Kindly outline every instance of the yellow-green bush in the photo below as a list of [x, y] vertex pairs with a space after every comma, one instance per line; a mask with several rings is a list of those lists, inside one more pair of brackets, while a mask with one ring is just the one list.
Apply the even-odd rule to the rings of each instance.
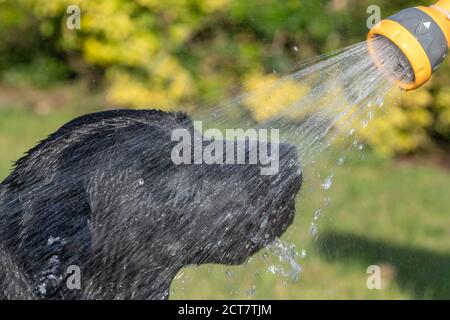
[[306, 116], [309, 111], [333, 104], [331, 110], [322, 110], [331, 113], [330, 117], [346, 109], [352, 111], [337, 124], [337, 130], [342, 130], [351, 123], [360, 139], [374, 148], [377, 152], [387, 156], [393, 156], [397, 154], [409, 154], [421, 150], [425, 150], [433, 146], [433, 134], [438, 133], [443, 137], [448, 137], [450, 130], [450, 89], [445, 87], [439, 90], [436, 96], [432, 94], [433, 87], [431, 83], [416, 91], [405, 92], [395, 89], [385, 99], [383, 108], [374, 105], [370, 110], [370, 120], [367, 112], [356, 118], [352, 115], [357, 110], [346, 103], [345, 92], [338, 86], [331, 88], [320, 101], [315, 102], [318, 106], [303, 106], [299, 108], [294, 107], [295, 102], [303, 103], [302, 98], [308, 94], [310, 89], [294, 80], [276, 81], [280, 79], [272, 74], [266, 75], [256, 73], [247, 78], [247, 89], [251, 90], [253, 94], [244, 95], [244, 103], [256, 121], [263, 122], [278, 117], [300, 119]]
[[[186, 110], [195, 109], [198, 101], [211, 95], [216, 98], [239, 93], [245, 83], [247, 90], [253, 90], [266, 83], [271, 90], [248, 96], [242, 105], [256, 121], [265, 121], [278, 113], [286, 115], [287, 106], [308, 93], [310, 89], [288, 80], [274, 87], [269, 84], [277, 78], [272, 71], [286, 74], [292, 67], [308, 57], [357, 42], [364, 38], [366, 31], [366, 9], [369, 4], [379, 4], [383, 9], [384, 17], [404, 7], [416, 5], [415, 0], [404, 0], [400, 5], [387, 0], [350, 0], [338, 3], [331, 0], [297, 0], [293, 1], [265, 0], [95, 0], [2, 0], [0, 4], [0, 75], [3, 81], [7, 75], [11, 79], [33, 78], [42, 83], [80, 74], [76, 66], [86, 66], [100, 72], [109, 106], [172, 109], [181, 107]], [[367, 128], [361, 128], [360, 137], [380, 152], [387, 155], [412, 152], [429, 147], [436, 141], [450, 143], [450, 78], [448, 74], [450, 63], [440, 69], [431, 85], [416, 92], [404, 94], [400, 100], [392, 101], [388, 113], [378, 115]], [[70, 30], [65, 27], [68, 5], [78, 5], [81, 9], [81, 30]], [[43, 65], [35, 61], [52, 61], [53, 68], [35, 68]], [[17, 63], [16, 72], [3, 72]], [[301, 117], [305, 115], [287, 112], [288, 117]], [[39, 77], [29, 77], [34, 73], [43, 75]]]
[[433, 124], [433, 116], [430, 108], [433, 102], [433, 97], [426, 87], [419, 90], [402, 94], [390, 99], [385, 102], [385, 109], [381, 112], [377, 112], [375, 118], [371, 121], [367, 127], [358, 129], [361, 138], [370, 145], [374, 147], [378, 152], [388, 156], [399, 154], [406, 154], [429, 147], [431, 143], [428, 130], [430, 130]]
[[379, 152], [390, 157], [396, 154], [410, 154], [419, 151], [428, 150], [437, 144], [448, 143], [450, 136], [450, 90], [446, 79], [448, 72], [449, 63], [447, 61], [447, 65], [442, 66], [430, 83], [418, 90], [404, 93], [396, 93], [395, 97], [391, 98], [386, 101], [386, 107], [384, 112], [378, 112], [374, 120], [370, 122], [369, 126], [360, 130], [360, 137]]
[[195, 33], [214, 12], [227, 8], [228, 0], [139, 0], [135, 1], [113, 0], [98, 0], [94, 1], [84, 0], [21, 0], [32, 7], [36, 15], [42, 20], [41, 27], [47, 24], [49, 19], [61, 16], [69, 5], [78, 5], [82, 10], [81, 30], [69, 30], [64, 27], [64, 18], [59, 26], [64, 34], [60, 40], [63, 47], [80, 51], [86, 62], [105, 69], [105, 82], [107, 86], [107, 98], [111, 104], [132, 107], [153, 107], [168, 109], [182, 103], [188, 108], [196, 93], [193, 77], [175, 54], [181, 45]]
[[298, 101], [303, 97], [307, 95], [310, 89], [304, 85], [300, 84], [294, 80], [286, 79], [280, 82], [278, 78], [274, 75], [264, 75], [257, 72], [248, 76], [245, 80], [245, 89], [252, 93], [244, 97], [244, 104], [249, 110], [254, 120], [261, 122], [267, 121], [277, 116], [282, 115], [293, 118], [298, 118], [306, 115], [294, 112], [293, 104]]

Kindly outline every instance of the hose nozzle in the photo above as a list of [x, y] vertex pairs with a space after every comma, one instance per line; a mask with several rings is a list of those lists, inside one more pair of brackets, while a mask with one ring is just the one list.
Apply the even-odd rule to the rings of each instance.
[[372, 28], [368, 35], [368, 43], [369, 51], [376, 65], [401, 88], [405, 90], [414, 90], [427, 82], [446, 57], [450, 46], [450, 0], [442, 0], [430, 7], [418, 7], [406, 9], [382, 21]]

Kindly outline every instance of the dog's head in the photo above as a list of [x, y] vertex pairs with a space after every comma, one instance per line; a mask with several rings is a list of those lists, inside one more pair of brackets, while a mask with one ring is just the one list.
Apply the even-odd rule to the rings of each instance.
[[[185, 265], [207, 263], [240, 264], [263, 247], [284, 233], [293, 220], [295, 198], [301, 186], [301, 175], [295, 147], [288, 144], [255, 144], [248, 140], [243, 143], [239, 141], [216, 141], [215, 146], [224, 151], [216, 159], [215, 164], [207, 164], [205, 159], [200, 159], [194, 136], [200, 134], [187, 116], [180, 114], [156, 113], [151, 121], [140, 118], [144, 123], [138, 131], [128, 128], [121, 135], [122, 144], [114, 144], [114, 154], [101, 159], [109, 158], [124, 166], [106, 174], [102, 173], [94, 185], [103, 190], [93, 197], [98, 199], [103, 193], [103, 208], [96, 211], [105, 212], [115, 211], [127, 221], [123, 226], [134, 225], [122, 236], [126, 238], [132, 234], [139, 235], [141, 243], [149, 243], [148, 250], [159, 253], [161, 259], [175, 257]], [[253, 151], [257, 151], [260, 157], [265, 149], [278, 151], [270, 157], [279, 157], [279, 167], [269, 175], [261, 170], [268, 167], [257, 160], [256, 164], [250, 164]], [[185, 150], [178, 149], [182, 139], [174, 138], [174, 131], [184, 130], [189, 140]], [[212, 141], [202, 137], [200, 152], [204, 158]], [[231, 146], [235, 153], [234, 161], [227, 164], [227, 155]], [[190, 163], [178, 163], [173, 154], [189, 159]], [[244, 153], [244, 163], [237, 165], [238, 153]]]
[[[279, 145], [280, 163], [279, 172], [268, 175], [262, 175], [261, 170], [263, 166], [259, 164], [225, 165], [202, 165], [197, 168], [193, 167], [180, 167], [182, 176], [188, 176], [190, 181], [194, 181], [200, 188], [193, 188], [191, 195], [199, 200], [206, 200], [190, 204], [182, 214], [184, 231], [180, 243], [192, 243], [187, 247], [194, 248], [191, 263], [199, 264], [203, 263], [240, 264], [276, 238], [281, 236], [293, 222], [295, 210], [295, 198], [300, 188], [301, 178], [296, 152], [293, 146], [286, 144]], [[246, 147], [246, 154], [250, 151]]]
[[[222, 146], [223, 153], [211, 149], [211, 141], [202, 137], [189, 118], [184, 114], [155, 111], [117, 110], [83, 116], [68, 123], [18, 161], [15, 170], [2, 184], [2, 203], [1, 238], [10, 252], [15, 254], [35, 287], [42, 291], [41, 297], [58, 296], [68, 265], [80, 265], [100, 296], [123, 297], [126, 287], [131, 296], [141, 291], [144, 297], [163, 297], [163, 289], [181, 267], [188, 264], [216, 263], [225, 264], [240, 264], [270, 242], [284, 233], [293, 220], [295, 197], [301, 186], [301, 176], [295, 148], [288, 144], [258, 143], [216, 140], [215, 147]], [[263, 155], [280, 158], [277, 166], [268, 174], [260, 160]], [[180, 129], [189, 137], [187, 145], [191, 147], [179, 152], [180, 141], [173, 137]], [[198, 158], [198, 147], [202, 156], [215, 155], [214, 165]], [[178, 162], [177, 154], [190, 159], [192, 163]], [[230, 147], [236, 151], [232, 161], [227, 157]], [[200, 148], [194, 140], [200, 136]], [[238, 155], [243, 155], [243, 162], [238, 162]], [[94, 296], [90, 290], [87, 296]]]

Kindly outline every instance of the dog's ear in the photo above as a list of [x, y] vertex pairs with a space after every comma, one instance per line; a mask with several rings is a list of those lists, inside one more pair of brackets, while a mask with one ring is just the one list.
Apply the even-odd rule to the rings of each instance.
[[83, 270], [89, 258], [91, 243], [91, 234], [88, 222], [91, 214], [86, 194], [81, 186], [64, 187], [62, 183], [55, 182], [55, 186], [39, 196], [28, 209], [25, 219], [28, 219], [21, 232], [20, 244], [18, 250], [25, 261], [24, 270], [31, 280], [33, 289], [38, 298], [60, 298], [67, 288], [65, 284], [68, 273], [69, 267], [76, 266]]
[[35, 298], [32, 288], [31, 283], [28, 278], [10, 254], [7, 253], [1, 245], [0, 247], [0, 300], [30, 300]]

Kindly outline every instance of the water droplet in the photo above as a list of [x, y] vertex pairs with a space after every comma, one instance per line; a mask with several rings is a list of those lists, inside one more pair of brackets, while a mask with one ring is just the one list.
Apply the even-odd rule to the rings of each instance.
[[281, 268], [274, 265], [272, 265], [268, 267], [268, 271], [273, 274], [282, 273], [282, 269]]
[[300, 254], [300, 258], [303, 259], [307, 257], [307, 251], [304, 249], [303, 248]]
[[138, 184], [141, 186], [143, 186], [145, 183], [144, 179], [142, 178], [138, 180]]
[[302, 270], [301, 266], [298, 264], [297, 264], [290, 266], [294, 269], [293, 270], [291, 273], [291, 278], [294, 282], [298, 281]]
[[256, 292], [256, 287], [254, 284], [251, 289], [247, 290], [247, 297], [254, 297]]
[[269, 272], [279, 274], [285, 277], [289, 277], [294, 280], [299, 278], [299, 274], [301, 271], [301, 267], [297, 260], [299, 255], [295, 248], [295, 244], [288, 244], [278, 239], [267, 248], [272, 252], [278, 257], [281, 264], [280, 266], [271, 265], [268, 269]]
[[382, 98], [381, 96], [377, 98], [376, 103], [380, 108], [383, 107], [384, 103], [384, 101], [383, 96]]
[[56, 237], [50, 236], [50, 237], [47, 242], [47, 246], [50, 246], [57, 242], [59, 242], [62, 240], [58, 237]]
[[333, 181], [333, 175], [331, 175], [327, 177], [322, 184], [322, 188], [325, 190], [329, 190], [331, 188]]
[[316, 223], [312, 222], [314, 223], [311, 224], [310, 231], [311, 236], [315, 237], [317, 235], [318, 231], [318, 229]]
[[341, 157], [337, 160], [336, 164], [337, 162], [337, 165], [342, 166], [345, 162], [346, 158], [345, 157]]
[[320, 216], [321, 218], [322, 213], [322, 209], [317, 209], [314, 214], [314, 219], [315, 221], [319, 220]]
[[299, 51], [299, 48], [296, 46], [294, 46], [293, 49], [296, 53], [297, 52]]

